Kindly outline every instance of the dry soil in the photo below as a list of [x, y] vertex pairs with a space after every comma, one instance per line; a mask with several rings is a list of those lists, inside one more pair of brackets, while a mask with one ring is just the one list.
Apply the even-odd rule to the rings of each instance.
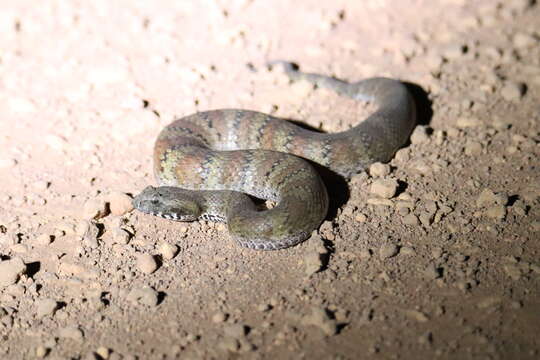
[[[357, 1], [275, 0], [141, 1], [0, 1], [0, 359], [9, 359], [519, 359], [540, 358], [539, 166], [540, 114], [540, 6], [529, 0]], [[388, 76], [407, 81], [418, 105], [419, 123], [409, 142], [388, 165], [378, 164], [348, 181], [348, 187], [329, 190], [344, 199], [309, 241], [284, 251], [262, 252], [244, 249], [228, 239], [226, 227], [210, 223], [175, 223], [132, 211], [129, 197], [153, 182], [151, 156], [153, 142], [160, 129], [175, 118], [204, 110], [229, 107], [257, 110], [306, 123], [324, 131], [343, 131], [367, 116], [369, 109], [304, 83], [290, 83], [279, 69], [264, 65], [272, 59], [294, 60], [303, 70], [331, 75], [350, 81], [372, 76]]]

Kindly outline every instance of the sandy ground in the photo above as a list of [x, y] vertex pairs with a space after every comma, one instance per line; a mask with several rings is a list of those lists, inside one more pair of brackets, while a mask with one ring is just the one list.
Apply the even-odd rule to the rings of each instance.
[[[0, 5], [0, 359], [429, 359], [536, 359], [540, 357], [539, 171], [540, 109], [540, 6], [526, 0], [296, 1], [122, 1], [2, 1]], [[297, 120], [326, 131], [345, 130], [365, 117], [369, 109], [304, 83], [289, 83], [279, 69], [267, 69], [265, 62], [276, 59], [292, 60], [308, 71], [332, 75], [351, 81], [372, 76], [391, 76], [409, 83], [419, 107], [419, 126], [389, 166], [377, 166], [350, 179], [348, 201], [332, 212], [313, 238], [297, 247], [277, 252], [259, 252], [241, 248], [229, 239], [223, 226], [210, 223], [175, 223], [131, 211], [130, 197], [152, 182], [151, 151], [157, 132], [174, 118], [209, 109], [229, 107], [257, 110]]]

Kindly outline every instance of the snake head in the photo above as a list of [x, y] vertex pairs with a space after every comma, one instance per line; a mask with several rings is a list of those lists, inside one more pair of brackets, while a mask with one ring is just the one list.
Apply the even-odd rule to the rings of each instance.
[[171, 220], [182, 221], [195, 221], [201, 215], [202, 211], [200, 206], [194, 197], [185, 190], [175, 187], [166, 186], [158, 187], [148, 186], [138, 195], [133, 200], [133, 206], [140, 211], [144, 213], [149, 214]]

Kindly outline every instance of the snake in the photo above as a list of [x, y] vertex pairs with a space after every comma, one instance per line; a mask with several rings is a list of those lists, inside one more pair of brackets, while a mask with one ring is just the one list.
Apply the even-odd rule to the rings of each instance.
[[[415, 103], [405, 84], [397, 80], [383, 77], [374, 77], [351, 83], [329, 76], [300, 71], [296, 64], [284, 61], [274, 61], [268, 66], [282, 65], [291, 82], [306, 81], [317, 87], [330, 89], [339, 95], [374, 104], [376, 109], [357, 125], [345, 131], [334, 133], [318, 132], [261, 112], [239, 109], [226, 109], [203, 111], [177, 119], [162, 129], [155, 142], [153, 154], [154, 173], [158, 186], [149, 186], [133, 198], [133, 206], [141, 212], [176, 221], [191, 221], [202, 220], [226, 223], [230, 236], [243, 247], [259, 250], [277, 250], [297, 245], [310, 237], [326, 218], [329, 204], [328, 193], [320, 174], [315, 168], [317, 164], [344, 178], [349, 178], [375, 162], [388, 162], [399, 148], [406, 143], [416, 122]], [[260, 206], [265, 200], [270, 206]]]

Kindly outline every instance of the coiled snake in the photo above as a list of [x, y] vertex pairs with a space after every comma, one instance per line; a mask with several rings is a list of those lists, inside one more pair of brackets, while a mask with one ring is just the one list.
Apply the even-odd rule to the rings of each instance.
[[[156, 141], [154, 149], [154, 172], [160, 187], [149, 186], [133, 199], [134, 206], [142, 212], [178, 221], [193, 221], [199, 219], [226, 222], [230, 235], [244, 247], [262, 250], [274, 250], [293, 246], [307, 239], [325, 218], [328, 208], [328, 195], [320, 176], [306, 159], [321, 165], [344, 177], [350, 177], [375, 162], [387, 162], [407, 140], [415, 124], [415, 105], [405, 85], [396, 80], [385, 78], [371, 78], [355, 83], [349, 83], [327, 76], [300, 72], [291, 63], [277, 62], [284, 65], [286, 74], [293, 80], [306, 80], [317, 86], [330, 88], [339, 94], [363, 101], [373, 102], [379, 107], [372, 115], [349, 130], [332, 134], [319, 133], [305, 129], [285, 120], [254, 111], [230, 109], [201, 112], [176, 120], [162, 130]], [[249, 196], [277, 202], [273, 208], [260, 210]]]

